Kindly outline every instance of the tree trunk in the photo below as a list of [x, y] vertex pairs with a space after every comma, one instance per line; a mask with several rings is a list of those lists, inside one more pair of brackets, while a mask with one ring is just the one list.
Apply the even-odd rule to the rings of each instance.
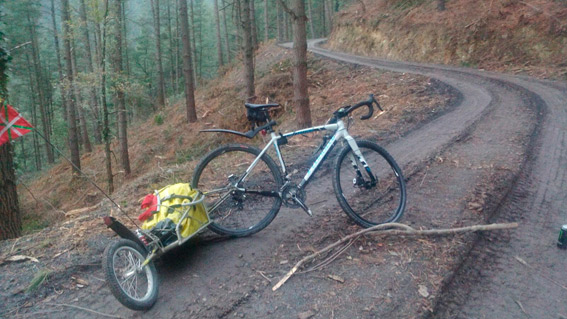
[[286, 42], [290, 39], [289, 30], [288, 15], [285, 13], [283, 13], [283, 19], [284, 37], [284, 41], [286, 41]]
[[[10, 141], [0, 146], [0, 241], [7, 239], [19, 237], [22, 229], [17, 192], [15, 170], [13, 161], [12, 146]], [[8, 57], [8, 53], [3, 49], [4, 41], [3, 35], [0, 31], [0, 108], [3, 104], [2, 100], [5, 98], [6, 91], [7, 79], [5, 75], [7, 69]], [[0, 15], [3, 13], [0, 10]]]
[[219, 69], [224, 65], [223, 60], [222, 46], [221, 37], [220, 21], [218, 4], [218, 0], [214, 0], [214, 11], [216, 28], [217, 48], [217, 57], [218, 61]]
[[200, 0], [196, 0], [197, 7], [199, 11], [199, 20], [198, 37], [199, 41], [198, 60], [198, 78], [201, 79], [203, 78], [203, 51], [204, 47], [203, 42], [203, 12], [202, 3]]
[[264, 18], [265, 22], [264, 29], [264, 40], [266, 43], [269, 39], [269, 19], [268, 4], [268, 0], [264, 0]]
[[254, 50], [258, 48], [258, 43], [257, 28], [255, 16], [255, 0], [249, 0], [250, 8], [250, 17], [251, 35], [252, 43]]
[[[7, 239], [19, 237], [21, 234], [21, 221], [18, 201], [15, 170], [13, 160], [12, 145], [10, 141], [0, 146], [0, 241]], [[7, 78], [5, 75], [8, 61], [8, 53], [3, 49], [4, 40], [3, 35], [0, 31], [0, 107], [2, 107], [6, 92]]]
[[[33, 71], [31, 65], [32, 65], [29, 52], [25, 54], [28, 68], [28, 75], [30, 91], [31, 109], [32, 119], [32, 123], [36, 123], [36, 95], [34, 82], [33, 77]], [[34, 160], [36, 171], [40, 171], [42, 166], [41, 158], [41, 154], [39, 149], [39, 145], [37, 139], [37, 134], [33, 134], [32, 140], [32, 144], [34, 152]]]
[[197, 59], [196, 42], [195, 29], [194, 8], [193, 1], [195, 0], [189, 0], [190, 2], [190, 29], [191, 45], [192, 55], [191, 53], [193, 69], [192, 67], [193, 73], [193, 80], [194, 86], [197, 86], [198, 82], [197, 75], [197, 63], [196, 65]]
[[[127, 116], [125, 102], [124, 93], [119, 83], [119, 85], [115, 87], [115, 102], [117, 114], [118, 130], [118, 136], [120, 148], [120, 160], [122, 168], [126, 175], [130, 175], [131, 171], [129, 159], [127, 129]], [[123, 73], [122, 52], [122, 13], [122, 4], [123, 0], [115, 0], [115, 12], [117, 13], [115, 21], [115, 32], [114, 36], [116, 40], [116, 45], [113, 62], [114, 71], [117, 75]]]
[[[17, 194], [16, 179], [13, 161], [12, 146], [10, 142], [0, 145], [0, 241], [7, 239], [19, 237], [21, 234], [21, 221]], [[3, 77], [4, 70], [0, 70], [2, 77]]]
[[293, 99], [296, 111], [296, 120], [299, 128], [310, 127], [312, 124], [308, 93], [307, 66], [307, 36], [306, 25], [307, 19], [305, 11], [305, 5], [304, 0], [293, 0], [294, 8], [293, 10], [287, 8], [283, 2], [281, 3], [285, 10], [292, 19], [294, 24], [293, 43], [294, 58], [293, 77], [294, 97]]
[[[80, 1], [81, 18], [83, 25], [83, 40], [85, 48], [86, 58], [86, 67], [87, 73], [91, 74], [94, 72], [92, 52], [90, 44], [90, 37], [89, 30], [85, 0]], [[95, 125], [95, 140], [98, 144], [102, 142], [101, 138], [100, 127], [100, 112], [98, 102], [97, 94], [96, 85], [91, 85], [90, 93], [91, 107], [91, 112]]]
[[254, 52], [252, 36], [252, 27], [250, 19], [251, 15], [250, 10], [250, 1], [254, 0], [242, 0], [241, 11], [241, 20], [243, 31], [243, 41], [244, 63], [244, 75], [246, 86], [246, 101], [250, 102], [254, 101], [255, 97], [254, 72], [254, 58], [253, 54]]
[[180, 54], [181, 48], [180, 40], [181, 38], [180, 33], [179, 10], [179, 6], [178, 1], [175, 1], [175, 8], [174, 12], [175, 20], [175, 48], [175, 78], [176, 76], [175, 91], [177, 95], [179, 93], [180, 79], [183, 74], [181, 59], [181, 52]]
[[308, 10], [308, 17], [311, 35], [311, 38], [315, 40], [316, 36], [314, 29], [314, 22], [312, 12], [312, 0], [307, 0]]
[[35, 29], [35, 20], [31, 20], [30, 11], [27, 11], [27, 16], [28, 28], [31, 38], [31, 42], [32, 56], [37, 90], [39, 97], [39, 109], [42, 126], [42, 131], [46, 140], [44, 145], [45, 147], [48, 163], [54, 163], [54, 156], [52, 148], [50, 144], [50, 135], [49, 133], [50, 129], [48, 123], [48, 119], [46, 110], [47, 102], [43, 85], [45, 80], [43, 74], [39, 52], [39, 46]]
[[181, 21], [180, 25], [181, 29], [183, 61], [183, 73], [185, 80], [186, 111], [188, 122], [196, 122], [197, 120], [194, 96], [193, 69], [191, 54], [191, 49], [190, 42], [191, 44], [190, 34], [188, 29], [187, 0], [179, 0], [179, 16]]
[[294, 70], [294, 102], [296, 109], [296, 119], [299, 127], [302, 128], [309, 127], [312, 125], [310, 108], [309, 103], [308, 88], [309, 84], [307, 78], [307, 48], [306, 25], [305, 5], [303, 0], [294, 0], [295, 4], [294, 31], [294, 57], [295, 61]]
[[445, 4], [446, 0], [437, 0], [437, 10], [440, 11], [444, 11], [445, 9]]
[[157, 66], [157, 102], [158, 108], [162, 108], [165, 104], [165, 88], [163, 68], [162, 60], [161, 43], [160, 34], [161, 36], [160, 27], [160, 17], [159, 0], [151, 0], [151, 6], [154, 19], [154, 24], [156, 47], [156, 57], [155, 55]]
[[168, 29], [169, 45], [170, 70], [171, 90], [174, 94], [177, 94], [176, 90], [175, 79], [175, 68], [174, 51], [175, 45], [172, 31], [171, 22], [171, 8], [170, 0], [166, 0], [167, 6], [167, 18], [168, 22], [167, 25]]
[[123, 55], [124, 63], [123, 63], [126, 76], [128, 79], [130, 76], [130, 63], [129, 56], [128, 52], [129, 52], [128, 48], [127, 25], [126, 12], [127, 0], [124, 0], [124, 2], [122, 6], [122, 15], [123, 37], [123, 44], [122, 42], [123, 48]]
[[277, 37], [277, 41], [280, 42], [283, 40], [283, 35], [282, 18], [281, 5], [278, 0], [277, 2], [276, 0], [276, 25], [277, 31], [276, 29]]
[[234, 12], [233, 21], [235, 25], [236, 34], [237, 50], [237, 56], [242, 50], [242, 38], [241, 33], [242, 25], [240, 21], [241, 21], [241, 0], [233, 0], [234, 5], [235, 3], [235, 8]]
[[225, 49], [226, 55], [226, 60], [228, 64], [231, 60], [231, 56], [229, 38], [227, 27], [227, 23], [226, 14], [227, 7], [225, 3], [225, 0], [221, 0], [222, 8], [223, 6], [222, 13], [223, 26], [224, 34]]
[[329, 0], [323, 0], [324, 4], [325, 13], [328, 29], [327, 35], [328, 33], [329, 35], [332, 31], [332, 3], [329, 3]]
[[328, 33], [327, 28], [326, 17], [325, 6], [320, 4], [318, 6], [318, 12], [319, 20], [321, 23], [321, 35], [327, 35]]
[[[103, 124], [102, 133], [104, 142], [106, 174], [107, 176], [107, 189], [109, 193], [113, 193], [114, 189], [110, 145], [110, 138], [109, 115], [107, 106], [106, 83], [106, 42], [107, 20], [109, 8], [108, 0], [105, 0], [105, 5], [102, 32], [98, 32], [100, 35], [100, 39], [99, 43], [101, 43], [100, 56], [101, 80], [101, 98], [102, 102]], [[97, 22], [97, 30], [100, 30], [100, 26]]]
[[[77, 86], [73, 86], [73, 90], [79, 126], [78, 129], [78, 138], [86, 153], [92, 152], [92, 148], [89, 137], [85, 118], [82, 98], [80, 90]], [[72, 63], [73, 77], [78, 79], [78, 75], [74, 41], [70, 41], [72, 42], [72, 52], [71, 50], [72, 60], [71, 58]]]
[[56, 20], [54, 0], [51, 0], [51, 12], [54, 40], [55, 51], [57, 59], [58, 72], [59, 78], [59, 85], [61, 93], [61, 98], [63, 113], [63, 117], [67, 122], [67, 104], [64, 92], [62, 85], [64, 82], [63, 69], [61, 61], [60, 47]]
[[72, 96], [74, 88], [74, 81], [72, 65], [71, 42], [72, 33], [70, 27], [72, 22], [70, 17], [69, 4], [69, 0], [61, 0], [62, 4], [62, 13], [64, 37], [64, 45], [66, 65], [67, 81], [67, 90], [66, 90], [68, 105], [68, 113], [67, 117], [68, 121], [68, 132], [69, 146], [71, 153], [71, 161], [73, 165], [73, 174], [80, 175], [80, 157], [78, 141], [78, 136], [76, 120], [76, 109], [75, 102]]

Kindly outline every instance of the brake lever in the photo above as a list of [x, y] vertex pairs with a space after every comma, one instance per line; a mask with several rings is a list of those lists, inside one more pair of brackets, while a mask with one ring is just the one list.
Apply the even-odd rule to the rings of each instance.
[[384, 110], [376, 99], [373, 94], [370, 94], [371, 99], [373, 104], [376, 104], [376, 106], [380, 111], [384, 112]]

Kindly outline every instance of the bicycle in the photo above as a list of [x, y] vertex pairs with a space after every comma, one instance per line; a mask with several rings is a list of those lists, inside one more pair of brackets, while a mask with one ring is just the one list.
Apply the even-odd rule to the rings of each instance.
[[[252, 124], [251, 130], [245, 133], [226, 129], [207, 129], [200, 132], [216, 132], [232, 134], [251, 139], [261, 132], [271, 135], [271, 140], [261, 149], [245, 144], [230, 144], [221, 146], [209, 152], [196, 167], [190, 186], [206, 194], [205, 204], [212, 221], [207, 227], [218, 234], [239, 237], [247, 236], [256, 233], [269, 225], [280, 210], [282, 203], [287, 207], [303, 209], [308, 215], [312, 216], [312, 211], [305, 203], [306, 196], [305, 188], [314, 174], [340, 139], [344, 145], [338, 153], [334, 166], [333, 190], [343, 211], [359, 225], [366, 228], [379, 224], [398, 221], [404, 213], [406, 201], [406, 193], [405, 182], [401, 170], [391, 155], [384, 149], [375, 143], [367, 140], [356, 140], [347, 132], [351, 113], [362, 106], [368, 107], [368, 113], [359, 119], [366, 120], [373, 116], [374, 106], [383, 111], [379, 103], [371, 93], [368, 100], [336, 110], [325, 125], [316, 126], [283, 134], [274, 132], [274, 127], [278, 124], [270, 118], [269, 109], [280, 106], [277, 104], [245, 104], [248, 119]], [[288, 143], [288, 138], [318, 131], [330, 131], [335, 133], [327, 140], [323, 140], [325, 145], [299, 184], [292, 183], [279, 147]], [[270, 147], [274, 148], [279, 164], [279, 168], [267, 152]], [[344, 117], [349, 119], [345, 126]]]
[[[112, 216], [104, 216], [104, 223], [122, 238], [113, 242], [104, 250], [102, 265], [110, 289], [117, 300], [132, 310], [149, 310], [157, 300], [159, 281], [153, 260], [188, 241], [206, 228], [223, 235], [238, 237], [254, 234], [269, 225], [281, 208], [282, 203], [289, 207], [301, 208], [312, 216], [312, 212], [305, 204], [305, 187], [339, 140], [345, 141], [344, 147], [339, 151], [335, 161], [334, 191], [341, 207], [357, 224], [366, 227], [399, 220], [404, 212], [406, 200], [405, 182], [400, 169], [392, 157], [381, 147], [370, 141], [356, 141], [349, 135], [343, 119], [359, 107], [368, 106], [369, 112], [360, 119], [369, 119], [373, 114], [373, 104], [383, 110], [371, 94], [369, 100], [337, 110], [325, 125], [313, 127], [284, 134], [276, 134], [273, 129], [277, 122], [270, 120], [268, 109], [279, 104], [245, 104], [248, 118], [252, 123], [252, 129], [245, 133], [222, 129], [211, 129], [202, 131], [228, 133], [246, 137], [251, 139], [264, 129], [272, 138], [262, 150], [249, 145], [233, 144], [222, 146], [208, 153], [197, 166], [191, 184], [192, 189], [199, 189], [194, 197], [187, 197], [188, 201], [178, 205], [170, 205], [169, 208], [178, 209], [181, 216], [172, 229], [156, 229], [157, 232], [138, 229], [131, 231]], [[323, 138], [323, 143], [317, 150], [318, 155], [298, 186], [290, 180], [280, 149], [291, 136], [326, 130], [335, 132], [332, 136]], [[191, 234], [183, 238], [181, 229], [183, 221], [189, 219], [196, 220], [198, 228]], [[198, 220], [189, 213], [200, 204], [205, 204], [205, 218]], [[279, 168], [266, 152], [270, 146], [274, 147], [280, 164]], [[162, 205], [169, 196], [158, 200]]]

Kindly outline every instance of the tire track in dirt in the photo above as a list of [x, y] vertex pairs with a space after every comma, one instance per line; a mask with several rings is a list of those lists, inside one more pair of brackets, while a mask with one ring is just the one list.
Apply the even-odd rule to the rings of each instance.
[[565, 252], [556, 248], [555, 243], [560, 225], [567, 222], [567, 198], [565, 191], [567, 179], [567, 151], [566, 147], [567, 112], [565, 108], [567, 97], [567, 87], [561, 84], [530, 79], [501, 76], [507, 80], [525, 88], [543, 100], [546, 107], [541, 132], [537, 138], [534, 158], [509, 197], [502, 203], [501, 208], [494, 217], [495, 221], [517, 219], [521, 221], [520, 228], [509, 237], [500, 237], [493, 234], [482, 236], [470, 256], [464, 263], [454, 281], [448, 288], [433, 317], [442, 318], [567, 318], [567, 306], [565, 302], [567, 294], [564, 266]]
[[[492, 220], [496, 222], [517, 220], [521, 222], [520, 228], [509, 236], [490, 234], [482, 236], [470, 255], [463, 263], [453, 281], [448, 287], [431, 317], [440, 318], [567, 318], [567, 288], [567, 282], [564, 278], [564, 268], [565, 252], [557, 249], [555, 243], [559, 227], [567, 221], [567, 196], [565, 190], [567, 183], [567, 150], [566, 146], [567, 112], [565, 105], [567, 98], [567, 87], [562, 83], [530, 78], [469, 70], [463, 71], [449, 66], [430, 66], [441, 71], [464, 73], [499, 82], [505, 86], [515, 86], [529, 96], [523, 98], [542, 113], [541, 132], [535, 138], [533, 150], [518, 181], [507, 198], [501, 203]], [[386, 68], [390, 68], [392, 62], [385, 62]], [[410, 64], [418, 69], [424, 65]]]

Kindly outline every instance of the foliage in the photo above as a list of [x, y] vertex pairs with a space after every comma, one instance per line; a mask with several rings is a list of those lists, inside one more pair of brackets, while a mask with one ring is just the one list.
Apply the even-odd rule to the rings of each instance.
[[[105, 57], [100, 56], [102, 50], [104, 22], [112, 29], [117, 12], [111, 12], [105, 22], [105, 1], [112, 5], [115, 0], [70, 0], [71, 18], [70, 27], [75, 73], [75, 101], [85, 117], [87, 134], [92, 141], [102, 122], [102, 77], [106, 75], [106, 87], [107, 105], [110, 116], [110, 136], [117, 136], [115, 118], [116, 110], [112, 96], [116, 89], [124, 92], [129, 125], [134, 125], [155, 116], [156, 80], [156, 49], [150, 0], [123, 0], [125, 21], [123, 51], [124, 72], [116, 74], [110, 64], [115, 46], [112, 30], [107, 30], [107, 48]], [[1, 29], [7, 39], [0, 50], [0, 63], [6, 64], [8, 57], [6, 48], [10, 48], [11, 60], [9, 74], [11, 79], [8, 84], [5, 77], [0, 80], [0, 91], [10, 90], [10, 102], [39, 129], [43, 128], [40, 118], [40, 97], [38, 86], [42, 87], [47, 115], [51, 142], [64, 153], [68, 152], [68, 124], [66, 120], [65, 96], [66, 86], [60, 79], [66, 77], [65, 60], [63, 53], [63, 29], [61, 0], [28, 0], [8, 1], [0, 0], [4, 14], [0, 20]], [[216, 28], [212, 0], [191, 0], [190, 13], [191, 33], [193, 37], [197, 86], [228, 70], [218, 71], [219, 65], [216, 42]], [[160, 0], [160, 6], [162, 59], [167, 93], [170, 103], [184, 99], [180, 41], [178, 33], [179, 23], [177, 0]], [[46, 156], [45, 141], [29, 136], [16, 144], [15, 161], [19, 176], [46, 168]], [[313, 14], [310, 20], [317, 36], [324, 36], [330, 29], [324, 13], [326, 1], [333, 11], [338, 11], [354, 0], [310, 0]], [[235, 19], [236, 15], [234, 1], [219, 0], [219, 8], [226, 18], [226, 27], [232, 61], [223, 68], [237, 65], [239, 47]], [[287, 16], [281, 12], [278, 19], [276, 0], [268, 0], [269, 38], [277, 38], [277, 21], [283, 29], [283, 19]], [[257, 35], [262, 40], [265, 28], [263, 0], [255, 0], [255, 15]], [[90, 46], [94, 69], [88, 70], [87, 47], [84, 38], [84, 31], [89, 31]], [[81, 3], [85, 3], [87, 23], [81, 18]], [[34, 55], [39, 59], [41, 74], [36, 74]], [[91, 94], [94, 87], [98, 108], [93, 105]], [[102, 74], [102, 64], [106, 64], [106, 74]], [[32, 29], [38, 42], [33, 44]], [[221, 27], [223, 42], [225, 30]], [[56, 34], [59, 39], [56, 47]], [[159, 124], [158, 115], [155, 124]]]
[[49, 275], [51, 275], [52, 271], [47, 269], [42, 269], [37, 272], [26, 289], [26, 292], [30, 292], [34, 291], [40, 287], [44, 282], [48, 280]]
[[164, 123], [163, 116], [161, 113], [154, 115], [154, 123], [159, 126], [163, 124]]

